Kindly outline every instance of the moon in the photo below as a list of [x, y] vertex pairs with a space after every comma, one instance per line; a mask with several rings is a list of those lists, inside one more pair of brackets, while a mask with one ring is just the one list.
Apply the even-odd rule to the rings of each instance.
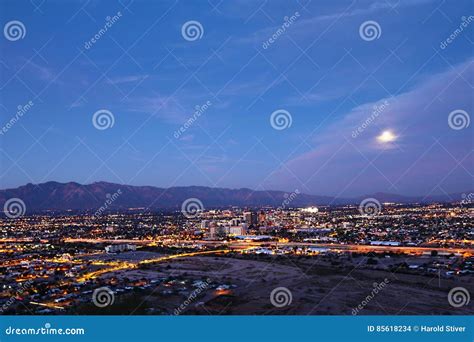
[[397, 136], [391, 131], [389, 130], [385, 130], [378, 136], [377, 137], [378, 142], [385, 144], [393, 142], [396, 140], [397, 140]]

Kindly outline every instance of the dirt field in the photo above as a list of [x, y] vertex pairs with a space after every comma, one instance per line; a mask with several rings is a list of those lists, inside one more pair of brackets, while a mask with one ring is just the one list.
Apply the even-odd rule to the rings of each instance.
[[[115, 304], [99, 313], [130, 314], [150, 314], [273, 315], [462, 315], [474, 314], [474, 307], [473, 303], [457, 308], [450, 305], [448, 301], [448, 293], [452, 288], [461, 286], [474, 294], [474, 277], [468, 276], [447, 279], [441, 278], [436, 274], [423, 275], [411, 274], [405, 270], [396, 270], [392, 272], [367, 266], [365, 256], [352, 260], [341, 258], [336, 261], [323, 257], [266, 257], [229, 256], [223, 257], [206, 256], [180, 259], [147, 266], [145, 269], [115, 272], [114, 276], [118, 277], [156, 279], [168, 279], [142, 292], [119, 296]], [[284, 298], [284, 305], [280, 307], [273, 305], [270, 299], [273, 289], [285, 287], [291, 294]], [[191, 285], [194, 280], [207, 280], [210, 284], [197, 293], [196, 288]]]

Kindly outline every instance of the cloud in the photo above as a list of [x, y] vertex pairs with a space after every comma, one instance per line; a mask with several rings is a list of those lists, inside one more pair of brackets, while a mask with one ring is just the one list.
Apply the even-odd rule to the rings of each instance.
[[111, 84], [115, 84], [132, 83], [138, 82], [143, 80], [149, 77], [151, 75], [130, 75], [128, 76], [116, 77], [108, 80], [107, 83]]
[[[55, 75], [52, 69], [38, 64], [30, 60], [25, 62], [29, 63], [28, 64], [30, 70], [40, 79], [46, 81], [50, 81], [54, 80], [55, 76]], [[58, 83], [59, 83], [57, 79], [56, 81]]]
[[286, 105], [302, 106], [309, 105], [313, 105], [317, 103], [322, 103], [340, 98], [343, 98], [344, 92], [340, 91], [333, 90], [325, 90], [323, 91], [312, 91], [305, 94], [304, 93], [304, 97], [300, 95], [295, 95], [288, 97], [285, 101]]
[[190, 142], [194, 140], [195, 136], [194, 134], [186, 134], [181, 137], [180, 138], [179, 140], [187, 142]]
[[382, 2], [378, 1], [371, 2], [367, 7], [361, 8], [352, 8], [356, 1], [354, 1], [347, 7], [343, 10], [338, 12], [316, 16], [310, 20], [314, 23], [314, 21], [319, 21], [332, 20], [340, 18], [347, 17], [360, 16], [370, 14], [383, 10], [387, 10], [398, 9], [402, 7], [408, 7], [420, 5], [428, 3], [433, 2], [433, 0], [406, 0], [404, 1], [399, 0], [395, 1], [386, 1]]
[[[210, 101], [211, 97], [195, 89], [191, 91], [186, 91], [182, 90], [178, 92], [168, 95], [154, 91], [153, 93], [145, 95], [134, 95], [124, 100], [125, 109], [129, 111], [143, 113], [149, 115], [153, 114], [153, 116], [167, 123], [178, 125], [182, 125], [196, 114], [196, 106], [202, 106]], [[220, 109], [225, 108], [230, 104], [227, 102], [216, 102], [212, 99], [212, 104], [208, 110], [212, 110], [214, 107]]]
[[[314, 185], [324, 193], [336, 193], [340, 190], [357, 190], [364, 194], [383, 189], [393, 192], [412, 193], [425, 193], [446, 182], [456, 183], [459, 191], [464, 191], [473, 187], [472, 177], [462, 167], [473, 163], [472, 150], [473, 145], [472, 126], [458, 131], [451, 129], [448, 124], [448, 114], [454, 110], [461, 109], [473, 114], [472, 88], [474, 83], [474, 58], [469, 60], [446, 71], [421, 80], [413, 89], [392, 97], [365, 104], [354, 108], [340, 119], [335, 120], [329, 112], [325, 118], [329, 125], [315, 128], [310, 143], [314, 148], [288, 161], [285, 166], [277, 172], [273, 184], [296, 181], [285, 172], [288, 168], [302, 181]], [[387, 128], [397, 135], [397, 140], [390, 149], [383, 148], [376, 138]], [[455, 174], [457, 179], [449, 179], [451, 173]], [[339, 189], [334, 189], [334, 184], [340, 184]]]
[[181, 124], [192, 114], [193, 110], [191, 108], [188, 112], [175, 96], [167, 96], [158, 94], [147, 96], [138, 96], [125, 100], [126, 109], [133, 112], [145, 113], [148, 115], [152, 114], [156, 117], [172, 124]]
[[[383, 1], [385, 2], [376, 1], [372, 2], [365, 7], [356, 7], [358, 1], [353, 1], [348, 5], [331, 12], [307, 18], [307, 12], [299, 7], [295, 7], [295, 11], [299, 11], [301, 15], [300, 19], [296, 20], [287, 30], [290, 35], [296, 35], [300, 34], [305, 35], [309, 34], [313, 35], [315, 31], [315, 25], [322, 25], [326, 28], [329, 21], [336, 21], [345, 18], [370, 15], [380, 11], [389, 11], [407, 7], [411, 7], [425, 4], [433, 2], [435, 0], [407, 0], [405, 1], [400, 0], [396, 1]], [[283, 22], [283, 18], [280, 23], [259, 30], [255, 32], [250, 36], [243, 37], [235, 41], [242, 43], [249, 43], [262, 42], [266, 40], [282, 26]], [[294, 13], [288, 13], [289, 16]]]

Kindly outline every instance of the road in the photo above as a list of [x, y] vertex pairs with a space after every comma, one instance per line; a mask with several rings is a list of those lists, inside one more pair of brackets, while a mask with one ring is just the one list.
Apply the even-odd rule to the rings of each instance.
[[147, 259], [140, 261], [136, 263], [126, 262], [111, 262], [109, 265], [113, 267], [103, 269], [85, 274], [76, 280], [79, 282], [82, 282], [91, 279], [93, 279], [101, 275], [112, 272], [117, 271], [129, 269], [136, 269], [141, 265], [166, 261], [173, 259], [211, 254], [227, 253], [233, 251], [229, 249], [221, 249], [219, 250], [203, 251], [195, 252], [183, 253], [158, 257], [156, 258]]
[[[402, 246], [385, 246], [367, 245], [324, 243], [296, 242], [262, 242], [230, 241], [226, 242], [222, 241], [196, 240], [180, 240], [172, 242], [175, 244], [197, 244], [205, 246], [224, 246], [230, 249], [246, 249], [250, 247], [274, 246], [285, 247], [306, 247], [327, 248], [333, 250], [337, 250], [351, 252], [359, 252], [364, 253], [372, 251], [377, 252], [392, 252], [421, 254], [425, 252], [437, 251], [439, 253], [454, 253], [474, 255], [474, 248], [456, 248], [434, 247]], [[72, 243], [123, 243], [141, 245], [149, 245], [163, 242], [158, 240], [137, 240], [123, 239], [119, 240], [109, 239], [66, 239], [65, 242]]]

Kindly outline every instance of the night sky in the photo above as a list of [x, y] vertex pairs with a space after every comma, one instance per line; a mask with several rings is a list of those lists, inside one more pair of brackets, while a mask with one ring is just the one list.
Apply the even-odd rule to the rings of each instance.
[[[447, 1], [414, 0], [396, 1], [146, 1], [15, 1], [0, 1], [0, 16], [3, 34], [0, 38], [0, 127], [0, 189], [48, 181], [89, 183], [100, 181], [164, 187], [194, 185], [220, 187], [282, 190], [343, 197], [385, 192], [407, 195], [429, 195], [470, 191], [474, 189], [473, 129], [474, 43], [474, 4], [469, 0]], [[17, 114], [18, 106], [29, 107], [21, 116]], [[20, 30], [19, 35], [6, 29], [13, 25]]]

